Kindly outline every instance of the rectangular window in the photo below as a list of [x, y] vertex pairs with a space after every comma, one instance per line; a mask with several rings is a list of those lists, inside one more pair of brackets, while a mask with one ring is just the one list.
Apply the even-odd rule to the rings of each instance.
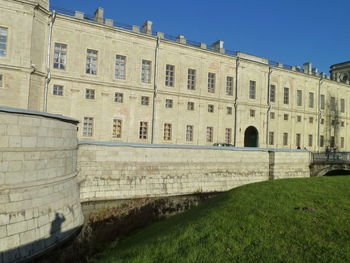
[[276, 86], [274, 85], [270, 85], [270, 102], [275, 102], [276, 100]]
[[331, 111], [335, 111], [336, 109], [336, 102], [335, 97], [331, 97], [330, 102], [330, 109]]
[[94, 50], [87, 49], [86, 64], [86, 73], [89, 74], [96, 75], [97, 73], [97, 67], [98, 51]]
[[172, 137], [172, 124], [166, 123], [164, 125], [164, 140], [167, 141], [171, 141]]
[[301, 134], [296, 134], [296, 145], [297, 147], [301, 147]]
[[83, 136], [86, 137], [91, 137], [93, 136], [93, 132], [94, 118], [92, 117], [84, 117], [83, 128]]
[[344, 137], [341, 137], [341, 148], [344, 148], [345, 146], [345, 142]]
[[188, 79], [187, 88], [190, 90], [195, 90], [196, 88], [196, 70], [192, 69], [188, 69]]
[[187, 107], [188, 110], [192, 110], [193, 112], [194, 108], [194, 102], [188, 102]]
[[321, 105], [320, 106], [323, 111], [325, 108], [325, 95], [321, 95], [320, 99], [320, 103]]
[[140, 122], [139, 137], [139, 139], [147, 139], [148, 137], [148, 122]]
[[206, 141], [209, 142], [213, 142], [213, 127], [207, 127]]
[[332, 126], [335, 126], [336, 125], [336, 121], [334, 120], [332, 120], [331, 123]]
[[232, 129], [230, 128], [226, 128], [225, 133], [225, 143], [230, 144], [232, 140]]
[[6, 56], [7, 50], [7, 43], [8, 33], [8, 29], [3, 27], [0, 27], [0, 57], [2, 57]]
[[166, 65], [166, 74], [165, 85], [169, 87], [174, 87], [175, 75], [175, 66], [171, 65]]
[[187, 125], [186, 128], [186, 141], [188, 142], [192, 142], [193, 140], [193, 135], [194, 127], [191, 125]]
[[213, 113], [214, 111], [214, 105], [210, 104], [208, 106], [208, 112]]
[[314, 106], [314, 93], [313, 92], [309, 92], [309, 108], [313, 108]]
[[227, 106], [226, 110], [227, 108], [227, 113], [228, 115], [232, 115], [232, 107]]
[[85, 98], [86, 99], [95, 99], [95, 90], [93, 89], [86, 89]]
[[215, 93], [215, 84], [216, 80], [215, 73], [208, 73], [208, 92], [211, 93]]
[[228, 75], [226, 83], [226, 95], [232, 96], [233, 94], [233, 77], [229, 77]]
[[249, 98], [251, 99], [255, 99], [256, 97], [256, 82], [254, 81], [250, 81], [249, 90]]
[[322, 126], [324, 123], [324, 119], [322, 117], [321, 122]]
[[142, 64], [141, 77], [141, 82], [146, 83], [151, 83], [151, 61], [146, 60], [142, 60]]
[[113, 128], [112, 133], [113, 137], [117, 138], [121, 138], [122, 136], [122, 120], [118, 119], [113, 119]]
[[297, 118], [297, 122], [301, 122], [302, 120], [302, 116], [298, 115]]
[[333, 147], [335, 146], [335, 137], [333, 136], [331, 136], [330, 141], [330, 146]]
[[308, 146], [311, 147], [313, 146], [313, 135], [310, 134], [308, 137]]
[[3, 81], [3, 75], [0, 74], [0, 87], [3, 87], [4, 86]]
[[314, 118], [313, 117], [309, 117], [309, 123], [312, 124], [314, 120]]
[[173, 100], [171, 99], [166, 99], [165, 103], [165, 107], [168, 108], [173, 108]]
[[274, 132], [270, 131], [269, 134], [269, 145], [274, 145]]
[[289, 104], [289, 88], [285, 87], [284, 90], [283, 103], [285, 104]]
[[65, 44], [55, 43], [54, 52], [54, 62], [53, 66], [55, 69], [59, 69], [64, 70], [66, 69], [67, 49], [67, 45]]
[[289, 119], [289, 115], [288, 114], [284, 114], [284, 120], [288, 120]]
[[302, 90], [297, 90], [297, 106], [302, 106]]
[[324, 147], [324, 137], [322, 134], [320, 137], [320, 147]]
[[275, 112], [270, 112], [270, 119], [275, 119]]
[[63, 86], [59, 85], [54, 85], [53, 88], [53, 95], [63, 96]]
[[343, 121], [341, 121], [341, 127], [345, 127], [345, 122]]
[[141, 99], [141, 105], [149, 105], [149, 97], [145, 96], [142, 96]]
[[341, 113], [345, 113], [345, 99], [341, 99], [340, 101], [341, 103], [340, 107], [341, 105], [340, 109], [341, 107]]
[[288, 133], [283, 133], [283, 146], [287, 146], [288, 144]]
[[254, 109], [250, 109], [250, 117], [255, 117], [255, 110]]
[[116, 92], [115, 95], [114, 102], [121, 103], [123, 103], [123, 93], [120, 93]]
[[126, 77], [126, 56], [116, 55], [115, 68], [115, 78], [120, 79], [125, 79]]

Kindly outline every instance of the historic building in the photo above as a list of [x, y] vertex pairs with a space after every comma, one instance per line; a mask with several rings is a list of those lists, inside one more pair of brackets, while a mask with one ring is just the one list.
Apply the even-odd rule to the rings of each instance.
[[125, 25], [104, 17], [103, 8], [98, 8], [93, 17], [80, 12], [49, 8], [49, 2], [44, 0], [0, 0], [0, 105], [60, 114], [80, 120], [78, 135], [80, 140], [169, 144], [209, 145], [226, 142], [238, 146], [254, 146], [276, 148], [306, 148], [310, 150], [324, 150], [326, 145], [335, 145], [341, 150], [350, 150], [349, 129], [349, 112], [350, 94], [349, 84], [350, 62], [331, 66], [331, 76], [318, 72], [309, 62], [300, 67], [287, 65], [244, 53], [225, 50], [223, 41], [218, 41], [212, 45], [187, 40], [184, 36], [173, 37], [163, 33], [153, 31], [151, 21], [146, 21], [142, 27]]

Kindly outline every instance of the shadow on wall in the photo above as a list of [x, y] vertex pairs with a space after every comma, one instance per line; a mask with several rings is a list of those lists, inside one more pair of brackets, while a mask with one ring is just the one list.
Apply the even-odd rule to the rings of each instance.
[[[5, 251], [0, 252], [0, 263], [26, 262], [32, 260], [37, 257], [42, 255], [43, 253], [47, 253], [48, 249], [53, 248], [58, 245], [64, 242], [68, 239], [72, 237], [81, 230], [81, 227], [77, 227], [68, 231], [62, 232], [61, 228], [64, 221], [66, 220], [63, 214], [56, 212], [55, 219], [51, 223], [50, 233], [50, 237], [42, 239]], [[39, 231], [39, 229], [36, 230]]]
[[350, 171], [348, 170], [333, 170], [328, 172], [323, 176], [346, 176], [344, 175], [350, 176]]

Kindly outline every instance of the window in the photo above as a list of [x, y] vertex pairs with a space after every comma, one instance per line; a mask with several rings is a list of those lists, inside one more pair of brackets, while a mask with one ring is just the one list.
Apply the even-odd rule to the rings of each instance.
[[299, 134], [296, 134], [296, 145], [297, 147], [301, 147], [301, 134], [297, 133]]
[[121, 103], [123, 103], [123, 93], [117, 93], [116, 91], [115, 95], [114, 102]]
[[341, 127], [344, 127], [345, 126], [345, 122], [343, 121], [341, 121]]
[[297, 106], [302, 106], [302, 90], [297, 90]]
[[186, 141], [188, 142], [192, 142], [193, 140], [193, 133], [194, 127], [191, 125], [187, 125], [186, 128]]
[[188, 102], [187, 107], [188, 110], [192, 110], [193, 112], [194, 108], [194, 102]]
[[149, 97], [145, 96], [142, 96], [141, 99], [141, 105], [149, 105]]
[[308, 137], [308, 146], [311, 147], [313, 146], [313, 135], [310, 134]]
[[93, 132], [94, 118], [92, 117], [84, 117], [83, 128], [83, 136], [86, 137], [91, 137], [93, 136]]
[[230, 128], [226, 128], [225, 133], [225, 143], [230, 144], [232, 140], [232, 129]]
[[332, 126], [335, 126], [336, 125], [336, 121], [334, 120], [332, 120], [331, 123]]
[[173, 100], [171, 99], [166, 99], [165, 103], [165, 107], [168, 108], [172, 108], [173, 106]]
[[341, 104], [340, 106], [341, 110], [340, 109], [341, 113], [344, 113], [345, 111], [345, 99], [342, 99], [340, 100]]
[[165, 85], [169, 87], [174, 87], [175, 73], [175, 66], [171, 65], [166, 65], [166, 76]]
[[85, 98], [86, 99], [95, 99], [95, 90], [93, 89], [86, 89]]
[[289, 119], [289, 115], [288, 114], [284, 114], [284, 120], [288, 120]]
[[207, 131], [206, 140], [208, 142], [213, 142], [213, 127], [207, 127]]
[[233, 77], [229, 77], [228, 75], [226, 83], [226, 95], [232, 96], [233, 94]]
[[309, 117], [309, 123], [311, 123], [312, 124], [314, 120], [314, 118], [313, 117]]
[[344, 148], [345, 146], [345, 142], [344, 137], [341, 137], [341, 148]]
[[210, 93], [214, 93], [215, 91], [215, 80], [216, 82], [215, 74], [213, 73], [208, 73], [208, 92]]
[[192, 69], [188, 69], [188, 81], [187, 88], [190, 90], [195, 90], [196, 86], [196, 70]]
[[0, 87], [3, 87], [3, 75], [0, 74]]
[[164, 140], [166, 141], [170, 141], [172, 137], [172, 124], [166, 123], [164, 125]]
[[53, 88], [53, 95], [63, 96], [63, 86], [59, 85], [54, 85]]
[[330, 109], [331, 111], [335, 111], [336, 109], [336, 104], [335, 97], [331, 97], [330, 102]]
[[269, 145], [274, 145], [274, 132], [270, 131], [269, 134], [269, 138], [268, 136], [269, 140], [268, 138], [269, 142]]
[[321, 122], [322, 126], [324, 123], [324, 119], [322, 117]]
[[115, 68], [115, 78], [120, 79], [125, 79], [126, 77], [126, 56], [116, 55]]
[[320, 137], [320, 147], [324, 147], [324, 137], [322, 134]]
[[270, 112], [270, 119], [275, 119], [275, 112]]
[[302, 120], [302, 116], [298, 115], [297, 118], [297, 122], [301, 122]]
[[250, 109], [250, 117], [255, 117], [255, 110], [254, 109]]
[[331, 136], [330, 141], [330, 146], [333, 147], [335, 146], [335, 137], [333, 136]]
[[58, 69], [65, 70], [66, 68], [67, 50], [67, 45], [65, 44], [55, 43], [54, 52], [54, 63], [53, 67], [56, 69]]
[[148, 122], [140, 122], [139, 137], [139, 139], [147, 139], [148, 137]]
[[96, 75], [97, 73], [97, 65], [98, 51], [94, 50], [87, 49], [86, 66], [86, 73], [89, 74]]
[[283, 146], [287, 146], [288, 144], [288, 133], [283, 133]]
[[285, 104], [289, 104], [289, 88], [285, 87], [284, 89], [284, 93], [283, 102]]
[[270, 85], [270, 102], [275, 102], [276, 100], [276, 86], [274, 85]]
[[141, 81], [144, 83], [151, 83], [151, 61], [146, 60], [142, 60], [142, 64], [141, 77]]
[[210, 104], [208, 106], [208, 112], [213, 113], [214, 111], [214, 105]]
[[309, 108], [313, 108], [314, 106], [314, 93], [313, 92], [309, 92]]
[[122, 137], [122, 120], [118, 119], [113, 119], [113, 129], [112, 133], [113, 137], [120, 138]]
[[7, 43], [8, 29], [3, 27], [0, 27], [0, 57], [2, 57], [6, 56], [7, 50]]
[[320, 106], [323, 111], [325, 108], [325, 95], [321, 95], [320, 99], [320, 103], [321, 105]]
[[250, 81], [249, 90], [249, 98], [251, 99], [255, 99], [256, 97], [256, 82], [254, 81]]
[[232, 107], [227, 106], [226, 110], [227, 108], [227, 113], [228, 115], [232, 115]]

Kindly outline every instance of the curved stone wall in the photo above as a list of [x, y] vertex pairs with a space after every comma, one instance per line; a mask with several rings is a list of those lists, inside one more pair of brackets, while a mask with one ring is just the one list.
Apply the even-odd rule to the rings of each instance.
[[77, 179], [77, 140], [76, 135], [77, 121], [60, 116], [29, 111], [0, 107], [0, 253], [0, 262], [15, 262], [33, 257], [72, 235], [84, 223], [80, 204], [79, 189]]

